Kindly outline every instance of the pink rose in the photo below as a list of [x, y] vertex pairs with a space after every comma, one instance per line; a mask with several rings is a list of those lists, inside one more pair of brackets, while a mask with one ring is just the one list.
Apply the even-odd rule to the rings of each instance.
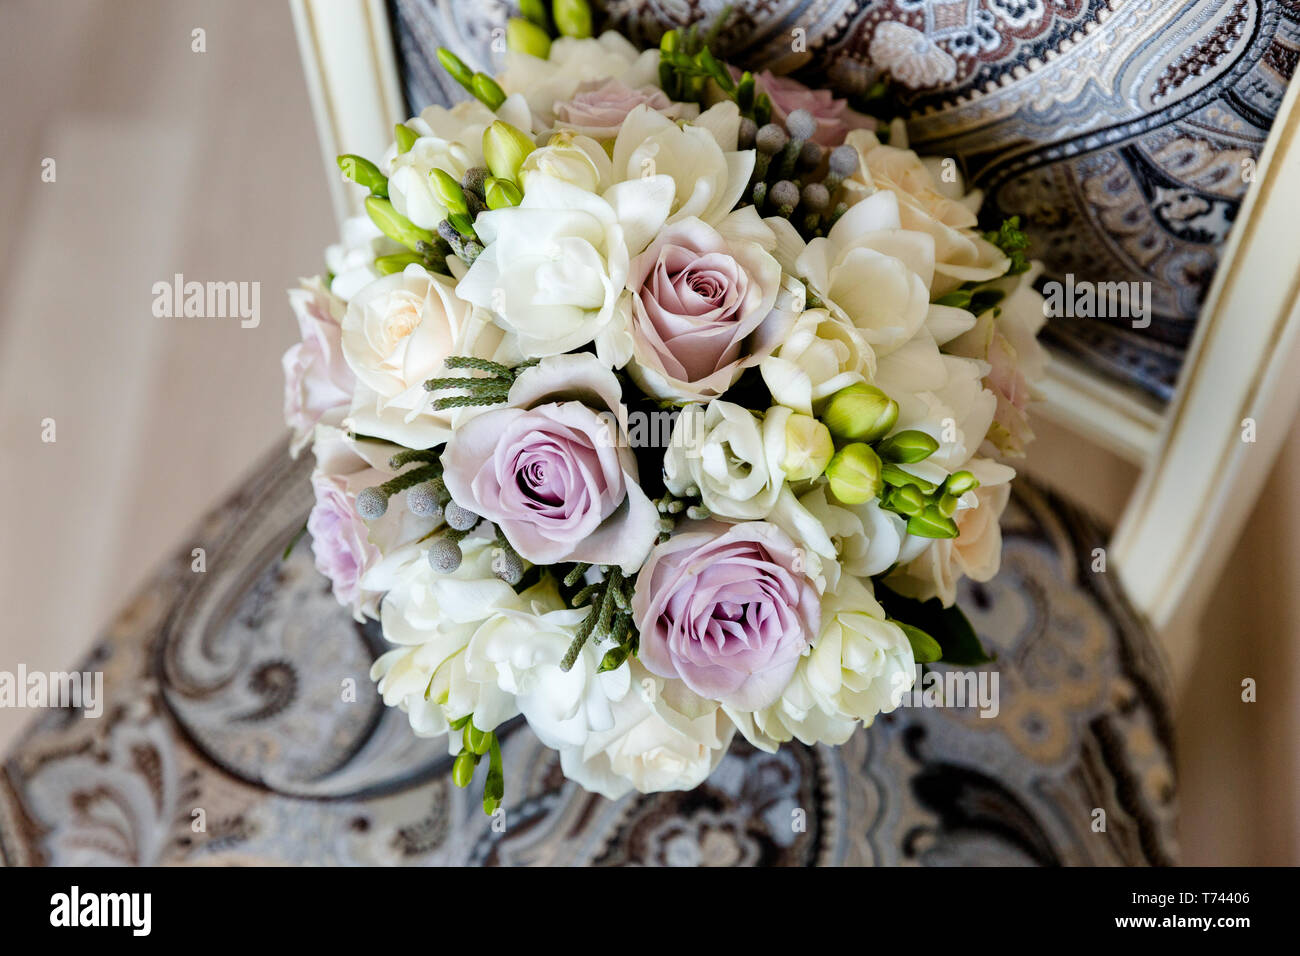
[[391, 573], [404, 563], [420, 558], [420, 541], [437, 526], [435, 520], [413, 515], [402, 497], [393, 500], [383, 517], [367, 523], [356, 512], [356, 496], [362, 489], [384, 483], [396, 474], [387, 461], [401, 447], [384, 442], [354, 439], [337, 427], [321, 426], [312, 450], [318, 462], [311, 480], [316, 499], [307, 521], [317, 570], [330, 580], [335, 599], [350, 609], [359, 622], [367, 615], [377, 617], [380, 597], [392, 586]]
[[845, 100], [835, 98], [828, 89], [809, 89], [797, 80], [763, 71], [754, 78], [761, 91], [766, 92], [772, 103], [773, 120], [782, 124], [790, 113], [798, 109], [806, 109], [817, 121], [817, 129], [812, 141], [829, 148], [840, 145], [851, 129], [876, 129], [876, 120], [850, 109]]
[[571, 561], [620, 565], [631, 574], [642, 564], [658, 532], [658, 511], [638, 485], [637, 463], [619, 423], [626, 422], [618, 379], [593, 354], [581, 353], [550, 357], [520, 374], [510, 391], [508, 407], [493, 409], [468, 420], [455, 431], [442, 457], [445, 484], [455, 502], [495, 523], [521, 557], [539, 565]]
[[639, 658], [649, 671], [666, 678], [680, 678], [693, 692], [742, 711], [760, 710], [777, 700], [788, 684], [803, 653], [820, 628], [821, 608], [817, 589], [802, 572], [802, 564], [793, 541], [777, 527], [762, 521], [729, 525], [710, 521], [693, 524], [654, 549], [639, 575], [632, 603], [634, 621], [640, 633]]
[[782, 267], [758, 240], [776, 239], [750, 206], [730, 214], [716, 229], [691, 216], [665, 228], [644, 252], [631, 261], [627, 284], [632, 293], [632, 320], [633, 358], [629, 372], [645, 392], [661, 400], [706, 402], [724, 393], [746, 369], [771, 353], [795, 319], [786, 296], [780, 300]]
[[288, 349], [281, 360], [285, 377], [284, 416], [293, 433], [291, 450], [295, 457], [310, 440], [317, 423], [338, 424], [351, 401], [355, 379], [343, 356], [341, 345], [341, 320], [346, 308], [345, 303], [330, 292], [319, 278], [302, 281], [299, 288], [289, 290], [289, 300], [299, 324], [302, 341]]
[[671, 119], [677, 119], [685, 115], [688, 104], [674, 103], [658, 88], [646, 86], [637, 89], [629, 88], [616, 78], [583, 82], [570, 100], [556, 103], [554, 109], [556, 126], [569, 129], [596, 139], [611, 139], [617, 135], [629, 113], [637, 106], [643, 105]]

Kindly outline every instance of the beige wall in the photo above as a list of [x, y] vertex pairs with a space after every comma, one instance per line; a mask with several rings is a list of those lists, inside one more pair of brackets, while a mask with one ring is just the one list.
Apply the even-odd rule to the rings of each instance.
[[[0, 498], [9, 508], [0, 562], [0, 600], [6, 612], [0, 639], [0, 668], [59, 669], [75, 659], [130, 592], [174, 549], [198, 513], [233, 487], [250, 462], [281, 439], [279, 356], [296, 334], [282, 291], [296, 275], [316, 272], [333, 226], [287, 7], [280, 2], [177, 2], [173, 0], [14, 0], [0, 5], [0, 108], [6, 135], [0, 195], [0, 432], [6, 467], [0, 470]], [[1295, 731], [1300, 711], [1297, 666], [1300, 439], [1285, 451], [1198, 629], [1200, 652], [1182, 657], [1179, 725], [1185, 859], [1190, 863], [1300, 862]], [[1092, 511], [1113, 522], [1136, 474], [1133, 469], [1044, 424], [1030, 466], [1043, 480], [1068, 486]], [[165, 319], [152, 316], [152, 284], [178, 272], [188, 279], [261, 282], [262, 323], [242, 330], [237, 319]], [[0, 710], [0, 751], [25, 720], [22, 711]], [[1258, 704], [1240, 702], [1240, 681], [1249, 675], [1259, 682]], [[41, 420], [57, 421], [57, 442], [41, 443]], [[55, 158], [57, 182], [41, 182], [41, 161]], [[191, 52], [191, 32], [205, 29], [207, 53]], [[1088, 455], [1087, 479], [1079, 482], [1080, 454]]]

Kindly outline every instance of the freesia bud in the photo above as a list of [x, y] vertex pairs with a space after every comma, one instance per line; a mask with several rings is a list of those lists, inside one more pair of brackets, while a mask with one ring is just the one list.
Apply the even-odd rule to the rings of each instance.
[[944, 485], [945, 494], [959, 496], [978, 487], [980, 483], [970, 471], [958, 471], [949, 476]]
[[397, 123], [394, 128], [397, 151], [400, 154], [408, 152], [412, 147], [419, 137], [417, 133], [404, 123]]
[[872, 442], [887, 434], [897, 420], [899, 409], [898, 404], [876, 387], [860, 382], [841, 389], [832, 396], [821, 417], [835, 437], [852, 441]]
[[504, 91], [494, 79], [484, 72], [474, 73], [470, 83], [470, 92], [490, 109], [495, 111], [503, 104], [506, 98]]
[[381, 197], [388, 197], [388, 181], [375, 164], [362, 157], [351, 154], [345, 154], [337, 156], [337, 162], [341, 170], [348, 179], [367, 188], [374, 195]]
[[490, 210], [519, 205], [522, 200], [522, 194], [517, 186], [509, 180], [492, 177], [485, 182], [485, 198], [486, 204]]
[[519, 7], [522, 16], [531, 22], [544, 29], [549, 21], [544, 0], [520, 0]]
[[437, 237], [428, 230], [416, 226], [403, 216], [396, 212], [389, 200], [372, 195], [366, 198], [365, 207], [370, 218], [385, 235], [413, 251], [417, 251], [417, 245], [421, 242], [433, 243]]
[[552, 10], [556, 27], [562, 35], [580, 39], [590, 37], [592, 32], [592, 12], [587, 0], [555, 0]]
[[878, 496], [883, 486], [881, 475], [882, 461], [868, 445], [859, 442], [847, 445], [836, 453], [825, 470], [832, 493], [844, 504], [863, 504]]
[[935, 505], [928, 506], [920, 515], [910, 517], [907, 524], [908, 533], [919, 537], [934, 538], [956, 538], [959, 534], [959, 530], [955, 522], [950, 518], [943, 515]]
[[454, 761], [452, 775], [454, 784], [461, 788], [467, 787], [473, 779], [477, 758], [473, 752], [465, 750], [458, 755]]
[[910, 517], [921, 514], [926, 505], [926, 498], [918, 488], [911, 486], [904, 486], [893, 490], [889, 495], [888, 504], [895, 510], [902, 514]]
[[482, 145], [487, 165], [495, 177], [512, 181], [516, 179], [523, 161], [535, 148], [535, 144], [526, 134], [515, 127], [500, 120], [496, 120], [484, 131]]
[[822, 474], [834, 455], [834, 448], [831, 434], [825, 425], [809, 416], [796, 413], [788, 418], [785, 429], [786, 453], [781, 467], [790, 481], [812, 480]]
[[506, 40], [508, 49], [544, 59], [548, 58], [551, 42], [550, 37], [543, 28], [527, 19], [512, 18], [507, 21]]
[[464, 192], [461, 186], [451, 175], [440, 169], [433, 169], [430, 174], [431, 185], [434, 193], [449, 212], [464, 214], [468, 213], [468, 207]]
[[472, 70], [458, 57], [451, 50], [441, 46], [437, 51], [437, 57], [440, 63], [455, 80], [468, 90], [474, 74]]
[[881, 457], [892, 462], [911, 464], [925, 460], [939, 448], [939, 442], [928, 434], [918, 430], [906, 430], [889, 437], [876, 446]]

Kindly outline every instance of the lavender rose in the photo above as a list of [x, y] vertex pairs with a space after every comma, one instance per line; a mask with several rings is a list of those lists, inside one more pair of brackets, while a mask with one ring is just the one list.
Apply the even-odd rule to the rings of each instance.
[[699, 111], [693, 104], [675, 103], [656, 87], [650, 86], [631, 88], [615, 78], [583, 82], [570, 100], [554, 104], [556, 127], [570, 129], [598, 140], [615, 138], [628, 114], [637, 106], [644, 105], [670, 119], [693, 118]]
[[649, 671], [664, 677], [681, 679], [693, 692], [740, 711], [760, 710], [779, 698], [811, 640], [819, 632], [821, 616], [820, 594], [803, 572], [799, 552], [791, 538], [773, 524], [753, 521], [732, 525], [709, 521], [692, 524], [653, 550], [639, 576], [632, 604], [634, 621], [640, 632], [639, 658]]
[[320, 278], [301, 281], [300, 287], [289, 291], [289, 300], [299, 324], [301, 341], [288, 349], [281, 360], [285, 378], [284, 401], [284, 418], [293, 432], [291, 451], [295, 457], [310, 440], [318, 423], [340, 424], [351, 400], [355, 378], [343, 355], [341, 343], [341, 322], [347, 305], [327, 289]]
[[519, 554], [537, 565], [569, 561], [620, 565], [631, 574], [642, 564], [658, 532], [658, 511], [638, 485], [637, 463], [619, 423], [626, 421], [618, 378], [592, 354], [579, 353], [548, 358], [520, 374], [510, 391], [508, 405], [473, 417], [454, 432], [443, 456], [445, 485], [457, 503], [494, 522]]
[[792, 295], [782, 293], [782, 267], [768, 251], [775, 246], [775, 236], [750, 205], [727, 216], [715, 229], [696, 217], [686, 218], [665, 228], [648, 248], [631, 262], [627, 284], [632, 293], [632, 321], [633, 359], [628, 371], [647, 394], [663, 400], [706, 402], [728, 390], [744, 370], [772, 352], [794, 320]]
[[774, 121], [783, 123], [789, 114], [799, 109], [807, 110], [817, 121], [817, 129], [812, 141], [826, 147], [833, 147], [843, 143], [848, 131], [855, 129], [875, 129], [875, 119], [850, 109], [845, 100], [835, 98], [829, 90], [808, 88], [796, 80], [764, 71], [755, 77], [758, 86], [766, 93], [771, 101]]

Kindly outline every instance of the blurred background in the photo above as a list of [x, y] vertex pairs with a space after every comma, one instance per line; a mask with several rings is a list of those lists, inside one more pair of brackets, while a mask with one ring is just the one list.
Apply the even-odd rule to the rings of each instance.
[[[283, 291], [299, 277], [323, 271], [322, 251], [335, 229], [288, 5], [262, 0], [8, 0], [0, 6], [0, 104], [5, 146], [0, 172], [0, 432], [0, 499], [8, 504], [0, 558], [0, 671], [71, 669], [115, 612], [183, 542], [199, 515], [237, 487], [254, 462], [287, 439], [281, 419], [281, 355], [298, 334]], [[1300, 500], [1300, 435], [1285, 448], [1241, 540], [1219, 542], [1234, 554], [1202, 620], [1177, 622], [1165, 637], [1176, 679], [1182, 862], [1189, 864], [1300, 864]], [[1113, 523], [1137, 477], [1135, 468], [1041, 422], [1026, 470], [1054, 486], [1084, 466], [1091, 476], [1081, 505]], [[153, 285], [181, 273], [187, 281], [260, 282], [261, 324], [243, 329], [238, 318], [155, 318]], [[0, 708], [0, 751], [5, 750], [32, 714]], [[1241, 702], [1241, 681], [1250, 676], [1258, 686], [1256, 704]], [[57, 441], [42, 442], [43, 420], [55, 421]], [[203, 30], [204, 52], [193, 51], [194, 30]]]

